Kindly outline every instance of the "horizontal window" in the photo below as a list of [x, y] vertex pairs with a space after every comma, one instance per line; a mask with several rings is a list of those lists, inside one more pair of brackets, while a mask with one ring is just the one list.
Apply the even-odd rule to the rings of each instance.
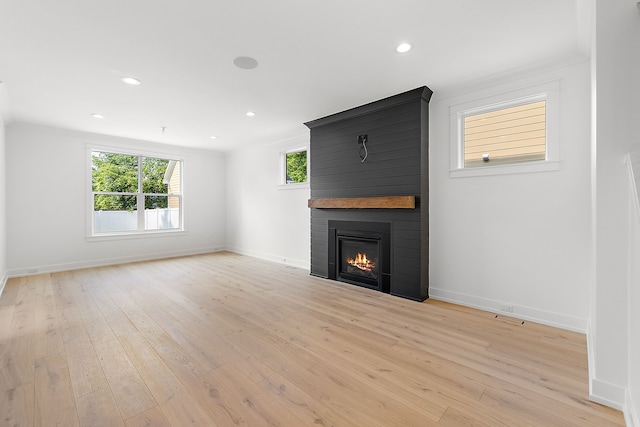
[[158, 158], [148, 156], [93, 150], [90, 155], [91, 169], [90, 221], [91, 225], [90, 235], [105, 235], [141, 233], [160, 230], [173, 231], [182, 229], [182, 164], [180, 160]]
[[539, 101], [511, 107], [503, 108], [488, 112], [468, 115], [463, 117], [464, 159], [464, 167], [477, 167], [500, 164], [545, 160], [546, 156], [546, 100]]
[[557, 133], [557, 101], [558, 83], [553, 82], [521, 90], [450, 107], [452, 126], [451, 177], [557, 170], [559, 166]]

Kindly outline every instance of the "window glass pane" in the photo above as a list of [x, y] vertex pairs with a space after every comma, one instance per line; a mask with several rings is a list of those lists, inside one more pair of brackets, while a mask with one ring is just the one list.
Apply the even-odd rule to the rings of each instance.
[[535, 102], [464, 117], [464, 167], [488, 166], [500, 164], [546, 160], [546, 104], [543, 100]]
[[161, 230], [176, 229], [180, 228], [180, 197], [176, 196], [145, 196], [145, 230]]
[[307, 181], [307, 151], [298, 151], [300, 152], [287, 153], [285, 161], [286, 161], [286, 183], [302, 183]]
[[138, 157], [136, 156], [94, 151], [92, 154], [92, 191], [97, 192], [124, 192], [126, 193], [137, 192], [138, 188]]
[[147, 157], [143, 159], [142, 172], [142, 193], [150, 193], [167, 194], [168, 186], [168, 181], [165, 183], [165, 176], [169, 162], [168, 160]]
[[94, 197], [94, 210], [93, 215], [94, 229], [94, 233], [109, 233], [133, 231], [137, 231], [137, 221], [136, 196], [132, 195], [116, 195], [96, 194]]
[[168, 207], [168, 199], [166, 196], [152, 195], [145, 195], [145, 210], [152, 209], [163, 209]]
[[182, 194], [181, 173], [181, 169], [182, 161], [170, 160], [167, 167], [163, 181], [167, 184], [167, 194]]
[[136, 199], [136, 195], [119, 195], [97, 194], [94, 197], [94, 211], [135, 211], [137, 208]]

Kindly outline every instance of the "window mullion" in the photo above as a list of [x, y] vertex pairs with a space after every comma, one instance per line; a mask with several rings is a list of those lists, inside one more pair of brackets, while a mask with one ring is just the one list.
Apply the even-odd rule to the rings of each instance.
[[138, 182], [137, 205], [138, 231], [143, 232], [145, 229], [145, 210], [144, 195], [142, 186], [143, 176], [143, 157], [139, 155], [138, 160]]

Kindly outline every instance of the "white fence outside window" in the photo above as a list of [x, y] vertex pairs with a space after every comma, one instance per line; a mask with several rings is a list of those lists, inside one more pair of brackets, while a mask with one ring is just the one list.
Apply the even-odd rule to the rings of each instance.
[[[111, 233], [133, 231], [137, 231], [137, 212], [121, 211], [94, 211], [94, 233]], [[145, 230], [159, 230], [176, 229], [180, 228], [180, 212], [179, 208], [167, 208], [163, 209], [151, 209], [145, 210]]]

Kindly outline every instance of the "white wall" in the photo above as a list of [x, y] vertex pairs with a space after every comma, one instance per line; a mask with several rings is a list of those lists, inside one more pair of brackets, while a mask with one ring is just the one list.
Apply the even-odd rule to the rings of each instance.
[[279, 186], [280, 166], [280, 153], [309, 146], [309, 138], [307, 134], [299, 137], [272, 144], [250, 146], [227, 153], [227, 240], [228, 248], [235, 252], [309, 269], [310, 263], [310, 213], [307, 204], [310, 194], [309, 186]]
[[[210, 151], [186, 149], [168, 145], [151, 144], [146, 142], [31, 125], [11, 124], [6, 132], [8, 252], [8, 267], [10, 276], [46, 271], [53, 271], [128, 261], [206, 252], [224, 248], [226, 213], [225, 207], [226, 175], [223, 155]], [[89, 193], [86, 144], [93, 144], [158, 152], [184, 159], [184, 211], [186, 232], [178, 234], [167, 234], [150, 237], [94, 241], [86, 239], [85, 219]]]
[[[435, 93], [430, 106], [430, 297], [494, 311], [509, 306], [514, 310], [504, 314], [584, 332], [587, 328], [588, 309], [590, 206], [589, 179], [590, 154], [589, 63], [585, 62], [552, 70], [513, 74], [469, 88], [460, 94]], [[554, 80], [559, 81], [560, 89], [560, 171], [457, 178], [450, 178], [450, 142], [449, 107]]]
[[[633, 284], [630, 266], [638, 261], [630, 258], [629, 237], [632, 233], [629, 220], [629, 180], [624, 158], [633, 145], [638, 145], [637, 120], [640, 115], [637, 99], [640, 95], [636, 81], [638, 74], [638, 53], [640, 49], [640, 17], [634, 0], [603, 1], [595, 0], [595, 17], [592, 50], [592, 68], [594, 101], [593, 122], [594, 126], [593, 143], [593, 261], [594, 271], [591, 298], [591, 324], [589, 332], [590, 350], [590, 392], [592, 399], [619, 408], [624, 408], [629, 423], [631, 397], [630, 391], [635, 389], [635, 407], [638, 407], [638, 378], [631, 376], [629, 366], [637, 367], [638, 355], [633, 353], [638, 341], [638, 329], [630, 330], [629, 289]], [[636, 416], [635, 425], [640, 422]]]
[[[629, 282], [628, 311], [629, 309], [628, 336], [629, 353], [628, 358], [629, 369], [628, 378], [628, 391], [626, 399], [625, 412], [628, 426], [640, 426], [640, 303], [640, 211], [631, 209], [630, 221], [632, 225], [630, 234], [632, 241], [631, 250], [628, 258], [631, 271], [631, 276]], [[628, 123], [635, 123], [640, 114], [640, 65], [640, 15], [640, 11], [635, 12], [635, 18], [630, 18], [627, 24], [631, 43], [626, 54], [630, 69], [627, 81], [631, 98], [631, 102]], [[630, 130], [632, 150], [640, 156], [640, 135], [636, 126]], [[640, 167], [637, 167], [636, 183], [640, 183]], [[636, 197], [640, 199], [640, 185], [636, 184]], [[633, 202], [637, 203], [637, 199], [632, 198]], [[625, 12], [631, 14], [627, 7]]]
[[629, 362], [628, 385], [628, 393], [625, 412], [627, 416], [629, 426], [640, 425], [640, 363], [637, 363], [640, 359], [640, 320], [640, 280], [640, 259], [640, 206], [638, 202], [640, 198], [640, 150], [636, 149], [632, 156], [628, 156], [628, 163], [633, 166], [633, 171], [630, 167], [629, 220], [629, 282], [628, 301], [627, 305], [629, 314], [628, 333], [629, 348], [628, 357]]
[[[631, 270], [631, 276], [629, 282], [629, 294], [628, 303], [629, 317], [628, 330], [629, 352], [628, 361], [629, 365], [628, 386], [625, 415], [627, 415], [628, 426], [640, 426], [640, 361], [640, 321], [640, 214], [640, 210], [632, 210], [631, 217], [632, 229], [630, 235], [632, 239], [632, 249], [628, 257]], [[632, 99], [631, 103], [630, 116], [636, 120], [640, 115], [640, 69], [640, 15], [639, 11], [635, 19], [635, 23], [630, 23], [629, 29], [632, 33], [633, 44], [631, 48], [630, 77], [629, 85]], [[636, 129], [631, 131], [632, 135], [631, 142], [633, 151], [640, 157], [640, 134]], [[636, 184], [636, 192], [634, 202], [640, 199], [640, 185]], [[638, 167], [636, 182], [640, 184], [640, 167]]]
[[0, 296], [2, 293], [7, 277], [7, 261], [6, 210], [6, 153], [5, 130], [5, 124], [2, 116], [0, 113]]

